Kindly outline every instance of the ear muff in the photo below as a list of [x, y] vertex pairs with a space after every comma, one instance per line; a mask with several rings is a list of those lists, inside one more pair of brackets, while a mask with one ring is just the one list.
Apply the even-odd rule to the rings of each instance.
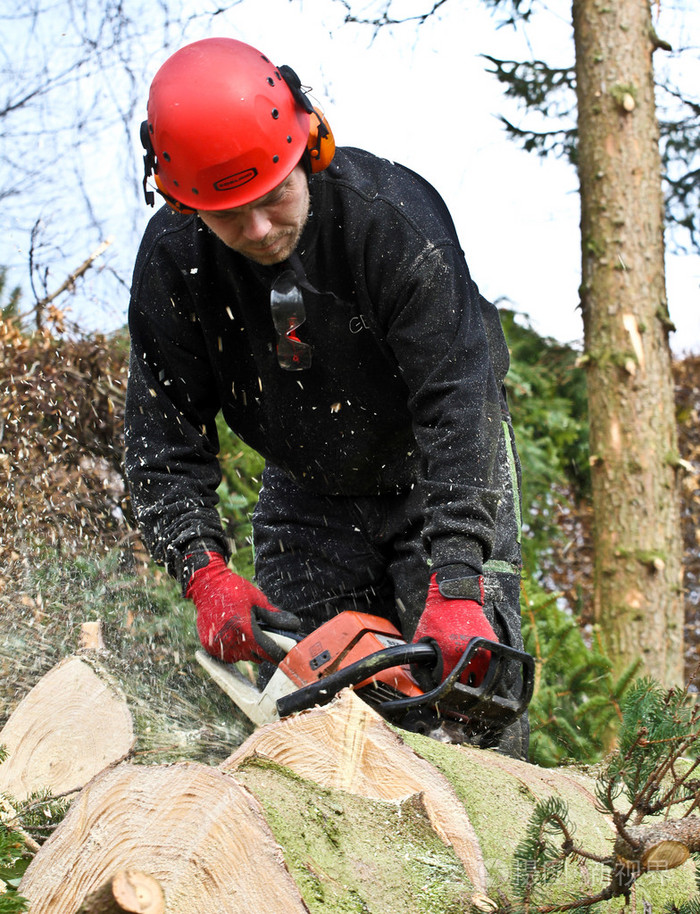
[[307, 95], [304, 91], [299, 77], [293, 69], [287, 65], [279, 66], [279, 71], [290, 90], [297, 104], [310, 115], [310, 123], [309, 136], [307, 142], [307, 152], [312, 173], [317, 173], [327, 168], [333, 158], [335, 151], [335, 141], [330, 127], [323, 113], [312, 105]]
[[321, 172], [329, 166], [335, 154], [335, 141], [329, 124], [322, 112], [315, 107], [311, 114], [310, 130], [307, 142], [307, 151], [310, 161], [311, 173]]
[[160, 179], [157, 174], [154, 174], [155, 183], [160, 194], [172, 209], [181, 214], [191, 214], [196, 213], [195, 209], [186, 206], [178, 201], [169, 194], [167, 192]]

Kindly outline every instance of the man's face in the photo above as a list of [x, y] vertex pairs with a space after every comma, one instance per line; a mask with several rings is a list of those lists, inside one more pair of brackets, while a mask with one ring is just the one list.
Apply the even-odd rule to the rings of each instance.
[[307, 178], [303, 166], [298, 165], [285, 180], [266, 195], [248, 204], [222, 211], [198, 211], [199, 218], [228, 247], [261, 265], [277, 264], [289, 257], [296, 247], [308, 217], [309, 205], [309, 194]]

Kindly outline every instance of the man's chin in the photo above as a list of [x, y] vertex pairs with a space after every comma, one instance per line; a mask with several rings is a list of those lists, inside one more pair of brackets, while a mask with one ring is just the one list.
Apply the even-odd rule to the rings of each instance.
[[261, 265], [271, 265], [282, 262], [288, 258], [296, 246], [296, 238], [292, 239], [286, 236], [269, 245], [259, 249], [249, 249], [242, 252], [249, 259]]

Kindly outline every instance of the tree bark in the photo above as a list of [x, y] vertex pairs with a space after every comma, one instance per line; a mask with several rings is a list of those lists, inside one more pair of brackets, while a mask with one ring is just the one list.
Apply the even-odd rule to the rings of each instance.
[[664, 269], [663, 208], [652, 60], [652, 25], [648, 0], [619, 0], [613, 4], [597, 0], [573, 0], [578, 104], [578, 163], [581, 191], [582, 277], [581, 293], [588, 385], [595, 532], [594, 611], [617, 673], [640, 657], [644, 672], [667, 686], [681, 685], [683, 678], [683, 606], [681, 596], [682, 548], [677, 480], [678, 455]]
[[633, 826], [626, 829], [629, 840], [619, 838], [615, 844], [615, 855], [630, 866], [636, 865], [648, 870], [660, 870], [673, 868], [685, 862], [691, 854], [700, 852], [700, 819], [697, 815], [677, 820], [664, 820], [652, 825]]

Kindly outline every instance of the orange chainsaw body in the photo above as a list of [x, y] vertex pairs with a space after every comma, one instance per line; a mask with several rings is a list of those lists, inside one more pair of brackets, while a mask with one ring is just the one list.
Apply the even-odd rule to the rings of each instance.
[[[292, 648], [279, 664], [279, 668], [300, 688], [315, 682], [368, 656], [391, 646], [405, 643], [405, 639], [394, 625], [381, 617], [355, 611], [345, 611], [329, 620]], [[407, 666], [396, 666], [378, 673], [354, 686], [360, 688], [378, 681], [387, 685], [403, 695], [412, 697], [423, 695], [422, 691], [411, 675]]]

